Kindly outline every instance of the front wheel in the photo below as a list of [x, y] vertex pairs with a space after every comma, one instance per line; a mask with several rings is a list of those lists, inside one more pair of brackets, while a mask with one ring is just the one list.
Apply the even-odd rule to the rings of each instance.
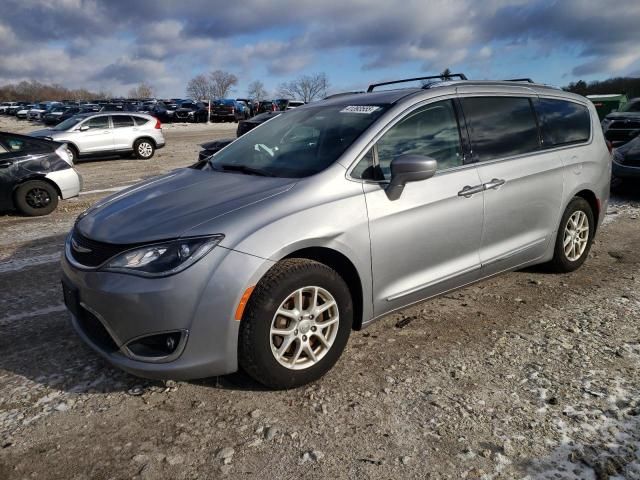
[[277, 389], [294, 388], [317, 380], [332, 368], [346, 346], [353, 322], [353, 304], [348, 287], [338, 273], [322, 263], [304, 259], [286, 259], [273, 266], [256, 287], [245, 310], [240, 328], [239, 347], [239, 364], [251, 377], [268, 387]]
[[592, 243], [595, 230], [595, 224], [594, 215], [590, 205], [584, 198], [576, 197], [571, 200], [564, 213], [559, 228], [555, 245], [554, 256], [550, 264], [553, 270], [561, 273], [574, 271], [582, 265], [587, 257]]
[[153, 144], [150, 140], [144, 139], [138, 139], [134, 144], [134, 153], [138, 159], [148, 159], [152, 158], [154, 154], [155, 148]]

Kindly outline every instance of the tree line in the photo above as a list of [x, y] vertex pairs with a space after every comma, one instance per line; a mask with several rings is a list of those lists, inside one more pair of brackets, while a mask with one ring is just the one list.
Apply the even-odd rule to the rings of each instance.
[[[266, 100], [277, 97], [308, 102], [326, 97], [329, 86], [328, 76], [322, 72], [299, 76], [295, 79], [280, 84], [272, 95], [267, 90], [263, 82], [259, 80], [254, 80], [248, 85], [247, 96], [256, 101]], [[237, 75], [219, 69], [206, 74], [200, 74], [189, 80], [186, 89], [187, 96], [195, 100], [220, 99], [229, 97], [233, 89], [238, 83]]]
[[22, 81], [18, 83], [12, 83], [0, 86], [0, 101], [25, 101], [46, 100], [59, 101], [63, 100], [84, 101], [98, 99], [107, 99], [112, 97], [112, 93], [106, 90], [95, 92], [84, 89], [70, 89], [57, 84], [44, 84], [33, 80], [31, 81]]
[[586, 82], [582, 80], [576, 82], [572, 82], [563, 88], [564, 90], [579, 94], [584, 96], [588, 95], [603, 94], [626, 94], [629, 98], [640, 97], [640, 78], [628, 77], [616, 77], [605, 80]]

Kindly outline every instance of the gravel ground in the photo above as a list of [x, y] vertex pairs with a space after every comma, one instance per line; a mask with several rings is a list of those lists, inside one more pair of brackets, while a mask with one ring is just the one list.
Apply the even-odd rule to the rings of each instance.
[[[193, 162], [201, 141], [229, 136], [235, 125], [166, 127], [168, 146], [149, 161], [123, 160], [81, 163], [77, 166], [85, 179], [85, 194], [77, 200], [63, 202], [52, 216], [32, 220], [9, 214], [0, 218], [0, 479], [255, 478], [604, 479], [640, 479], [640, 202], [637, 185], [614, 199], [586, 264], [573, 274], [551, 275], [538, 268], [507, 274], [389, 316], [362, 332], [354, 332], [341, 361], [318, 383], [292, 391], [268, 392], [241, 374], [193, 382], [155, 382], [142, 380], [113, 369], [82, 344], [70, 329], [61, 300], [58, 259], [64, 236], [78, 213], [112, 189]], [[0, 116], [0, 130], [16, 129]]]

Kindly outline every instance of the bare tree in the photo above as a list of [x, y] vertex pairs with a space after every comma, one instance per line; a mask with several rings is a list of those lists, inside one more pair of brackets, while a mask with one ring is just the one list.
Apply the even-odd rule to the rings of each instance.
[[225, 98], [229, 92], [232, 86], [237, 85], [239, 79], [234, 74], [220, 70], [212, 71], [209, 76], [211, 81], [211, 93], [213, 98], [218, 99]]
[[259, 80], [255, 80], [249, 84], [248, 90], [248, 94], [249, 98], [259, 102], [265, 99], [269, 95], [264, 86], [263, 82]]
[[137, 86], [129, 90], [128, 94], [129, 98], [149, 98], [154, 96], [154, 89], [148, 82], [144, 81]]
[[187, 85], [186, 90], [187, 96], [192, 99], [197, 101], [200, 100], [209, 100], [212, 96], [212, 85], [208, 78], [204, 75], [200, 74], [190, 80]]
[[329, 86], [329, 82], [326, 74], [323, 72], [309, 75], [303, 75], [294, 80], [280, 84], [278, 91], [280, 95], [286, 98], [297, 99], [301, 100], [305, 102], [309, 102], [326, 96]]

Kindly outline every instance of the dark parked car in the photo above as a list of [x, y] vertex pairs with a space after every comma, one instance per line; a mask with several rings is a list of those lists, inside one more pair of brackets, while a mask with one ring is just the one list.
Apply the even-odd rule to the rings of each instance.
[[29, 216], [37, 216], [49, 214], [57, 207], [59, 197], [64, 199], [77, 196], [81, 188], [81, 178], [73, 167], [72, 158], [65, 144], [11, 133], [0, 132], [0, 210], [8, 210], [17, 209], [22, 213]]
[[205, 103], [201, 102], [183, 101], [174, 112], [174, 121], [187, 122], [206, 122], [208, 118], [208, 107]]
[[306, 102], [287, 99], [277, 99], [273, 101], [273, 102], [278, 110], [283, 111], [295, 108], [301, 106]]
[[246, 104], [249, 109], [249, 116], [252, 117], [256, 114], [254, 107], [254, 101], [250, 99], [242, 98], [238, 98], [237, 101]]
[[626, 179], [633, 179], [640, 180], [640, 134], [632, 140], [614, 150], [612, 169], [612, 187], [618, 187]]
[[271, 100], [269, 100], [259, 101], [257, 113], [258, 114], [271, 111], [276, 111], [277, 109], [277, 105]]
[[243, 119], [248, 118], [248, 107], [245, 105], [241, 105], [233, 99], [222, 99], [212, 103], [211, 117], [213, 121], [224, 121], [222, 122], [230, 121], [235, 122]]
[[147, 112], [155, 117], [163, 123], [168, 123], [173, 122], [174, 118], [175, 111], [168, 109], [164, 103], [158, 102]]
[[[238, 122], [237, 137], [239, 137], [266, 121], [279, 115], [284, 112], [277, 111], [275, 112], [267, 112], [256, 116], [250, 119]], [[224, 139], [216, 140], [202, 144], [203, 149], [199, 153], [198, 160], [201, 161], [216, 153], [236, 139], [232, 138]]]
[[614, 147], [622, 146], [640, 134], [640, 98], [635, 98], [626, 103], [619, 111], [610, 113], [603, 119], [601, 123], [606, 139], [612, 143]]
[[198, 161], [201, 161], [207, 158], [216, 153], [228, 145], [236, 139], [234, 138], [228, 138], [224, 139], [216, 140], [201, 144], [202, 150], [199, 152]]
[[42, 117], [44, 124], [49, 126], [58, 124], [76, 114], [80, 113], [80, 108], [78, 107], [58, 106], [60, 107], [56, 107]]
[[247, 120], [240, 121], [238, 124], [237, 133], [237, 137], [241, 136], [254, 128], [270, 119], [283, 113], [282, 111], [269, 111], [255, 116]]

